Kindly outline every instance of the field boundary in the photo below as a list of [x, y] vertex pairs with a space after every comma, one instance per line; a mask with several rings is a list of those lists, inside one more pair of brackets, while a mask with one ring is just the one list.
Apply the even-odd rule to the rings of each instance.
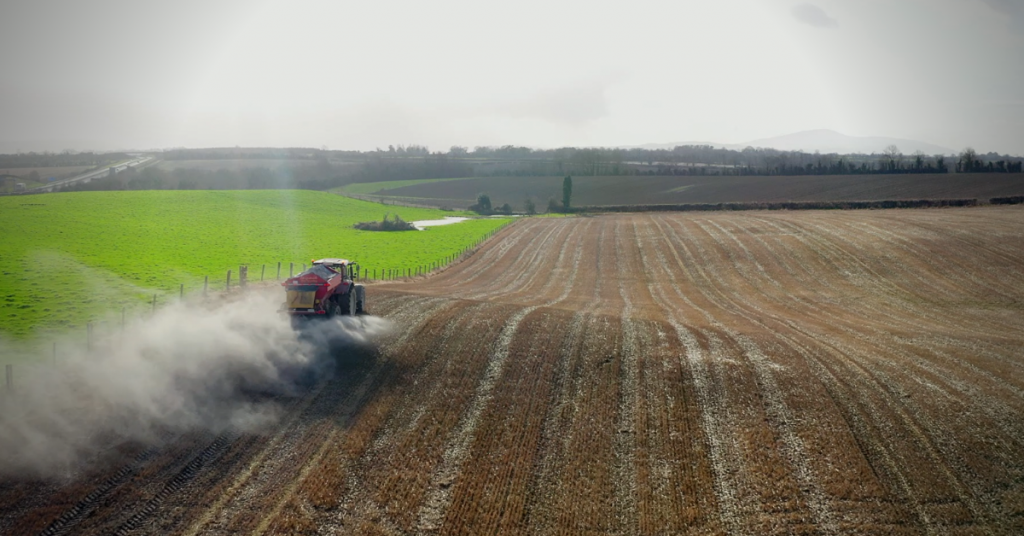
[[911, 208], [968, 207], [980, 206], [977, 198], [969, 199], [929, 199], [907, 200], [845, 201], [767, 202], [753, 202], [686, 204], [608, 205], [590, 205], [571, 208], [571, 213], [610, 212], [667, 212], [776, 210], [853, 210], [876, 209]]

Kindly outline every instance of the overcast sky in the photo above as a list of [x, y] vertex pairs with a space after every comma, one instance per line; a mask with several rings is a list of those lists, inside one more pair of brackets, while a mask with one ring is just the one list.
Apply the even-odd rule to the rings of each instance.
[[911, 138], [949, 147], [1024, 154], [1024, 0], [811, 0], [540, 1], [490, 2], [477, 0], [389, 1], [90, 1], [4, 0], [0, 7], [0, 151], [227, 146], [326, 146], [332, 149], [371, 149], [392, 144], [421, 144], [440, 151], [452, 145], [605, 146], [681, 141], [736, 143], [811, 129], [832, 129], [851, 135]]

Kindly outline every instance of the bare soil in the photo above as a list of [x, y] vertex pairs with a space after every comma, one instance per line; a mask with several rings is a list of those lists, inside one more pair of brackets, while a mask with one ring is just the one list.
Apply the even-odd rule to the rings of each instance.
[[63, 482], [0, 481], [0, 534], [1018, 534], [1024, 532], [1024, 266], [1024, 208], [983, 208], [873, 211], [638, 214], [519, 221], [443, 272], [424, 278], [369, 286], [371, 309], [401, 327], [375, 350], [293, 398], [281, 400], [285, 416], [269, 434], [185, 434], [150, 450], [125, 445], [121, 463]]

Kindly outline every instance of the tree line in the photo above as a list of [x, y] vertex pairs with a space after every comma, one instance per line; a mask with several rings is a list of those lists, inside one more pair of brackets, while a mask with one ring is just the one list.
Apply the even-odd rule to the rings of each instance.
[[[541, 149], [514, 146], [465, 148], [457, 145], [444, 152], [431, 152], [425, 145], [396, 146], [370, 151], [334, 151], [306, 148], [270, 148], [176, 149], [156, 155], [165, 162], [159, 166], [126, 170], [116, 175], [68, 186], [66, 190], [133, 189], [260, 189], [277, 188], [328, 189], [355, 183], [406, 180], [499, 176], [694, 175], [828, 175], [934, 173], [1022, 173], [1022, 158], [989, 153], [981, 155], [969, 147], [954, 157], [916, 153], [906, 156], [895, 146], [888, 147], [880, 154], [839, 155], [747, 148], [740, 151], [703, 145], [680, 146], [670, 149], [569, 148]], [[38, 165], [42, 161], [62, 163], [101, 158], [109, 162], [111, 154], [33, 154], [0, 156], [0, 165]], [[252, 165], [199, 168], [184, 165], [176, 167], [174, 162], [190, 160], [230, 160], [244, 160]]]
[[123, 153], [109, 153], [77, 152], [68, 150], [59, 153], [53, 152], [31, 152], [8, 154], [0, 154], [0, 170], [7, 169], [56, 167], [98, 166], [124, 160], [128, 160], [130, 156]]
[[919, 151], [905, 156], [896, 145], [890, 145], [879, 154], [823, 154], [748, 147], [740, 151], [706, 145], [685, 145], [667, 149], [625, 148], [575, 148], [539, 149], [510, 145], [497, 147], [479, 146], [472, 149], [464, 146], [453, 146], [446, 152], [430, 152], [426, 146], [404, 146], [398, 145], [361, 154], [365, 158], [374, 158], [392, 161], [412, 161], [442, 158], [469, 163], [473, 169], [469, 174], [452, 176], [523, 176], [598, 175], [830, 175], [977, 172], [995, 172], [1020, 173], [1023, 159], [994, 153], [980, 154], [968, 147], [951, 159], [944, 155], [927, 155]]

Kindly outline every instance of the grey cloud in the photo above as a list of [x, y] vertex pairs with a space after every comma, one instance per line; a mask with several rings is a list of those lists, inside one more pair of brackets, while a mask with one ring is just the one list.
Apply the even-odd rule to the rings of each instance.
[[1019, 33], [1024, 33], [1024, 0], [984, 0], [982, 1], [993, 10], [1008, 17], [1010, 29]]
[[834, 28], [839, 26], [839, 22], [835, 19], [831, 17], [820, 8], [812, 4], [804, 3], [792, 8], [791, 13], [795, 19], [802, 23], [819, 28]]
[[608, 115], [608, 111], [605, 92], [610, 82], [603, 80], [558, 88], [542, 92], [520, 101], [501, 106], [498, 112], [518, 118], [537, 118], [553, 123], [575, 126], [583, 125]]

